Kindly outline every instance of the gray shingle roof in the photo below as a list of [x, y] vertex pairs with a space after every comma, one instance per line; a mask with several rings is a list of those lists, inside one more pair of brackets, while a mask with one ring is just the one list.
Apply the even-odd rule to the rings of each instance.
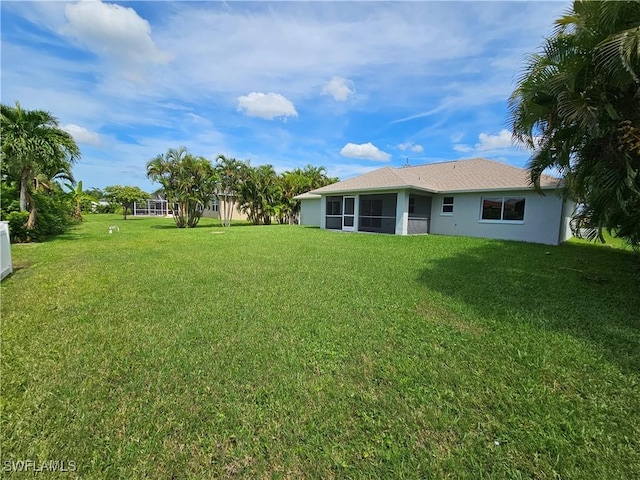
[[[400, 168], [385, 167], [350, 179], [323, 187], [309, 192], [316, 195], [358, 191], [389, 190], [401, 188], [413, 188], [434, 193], [447, 193], [452, 192], [532, 189], [529, 170], [482, 158], [473, 159], [452, 161]], [[542, 175], [540, 184], [543, 189], [558, 188], [562, 184], [560, 179], [546, 175]]]

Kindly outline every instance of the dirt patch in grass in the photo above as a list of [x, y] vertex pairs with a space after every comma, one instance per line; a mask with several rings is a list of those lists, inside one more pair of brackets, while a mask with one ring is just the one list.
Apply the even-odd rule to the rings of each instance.
[[13, 271], [14, 273], [18, 271], [26, 269], [32, 266], [34, 264], [33, 263], [26, 260], [22, 260], [24, 261], [13, 261], [12, 264]]
[[478, 336], [484, 334], [486, 330], [484, 326], [466, 321], [457, 313], [446, 306], [431, 302], [419, 304], [416, 308], [416, 313], [421, 317], [432, 323], [448, 327], [462, 333]]

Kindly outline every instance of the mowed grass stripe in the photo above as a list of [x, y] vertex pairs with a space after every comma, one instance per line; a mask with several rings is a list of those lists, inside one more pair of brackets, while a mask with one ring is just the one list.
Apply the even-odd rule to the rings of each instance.
[[[13, 246], [16, 274], [2, 283], [2, 460], [75, 460], [81, 478], [518, 478], [640, 478], [638, 389], [640, 285], [636, 258], [629, 252], [575, 242], [557, 247], [444, 236], [403, 237], [332, 232], [287, 226], [221, 228], [206, 218], [197, 229], [179, 230], [167, 219], [91, 216], [71, 233], [47, 243]], [[108, 234], [109, 225], [118, 225], [121, 232]]]

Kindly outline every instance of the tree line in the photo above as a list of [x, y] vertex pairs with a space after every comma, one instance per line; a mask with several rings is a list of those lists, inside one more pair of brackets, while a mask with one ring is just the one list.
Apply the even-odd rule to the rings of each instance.
[[203, 157], [193, 155], [184, 146], [159, 155], [147, 163], [147, 177], [161, 185], [159, 193], [165, 197], [172, 209], [175, 222], [179, 228], [189, 228], [197, 225], [205, 208], [215, 199], [218, 203], [221, 222], [225, 226], [229, 226], [236, 208], [247, 216], [248, 220], [254, 224], [295, 223], [300, 211], [300, 201], [293, 199], [297, 195], [335, 182], [339, 179], [328, 177], [325, 168], [308, 165], [304, 168], [296, 168], [278, 175], [272, 165], [252, 166], [249, 160], [242, 161], [219, 154], [214, 163]]

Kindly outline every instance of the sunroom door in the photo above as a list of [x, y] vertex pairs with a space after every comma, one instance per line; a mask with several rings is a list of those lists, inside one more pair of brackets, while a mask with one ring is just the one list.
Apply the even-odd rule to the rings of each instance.
[[352, 197], [345, 196], [343, 199], [343, 231], [354, 231], [355, 219], [355, 197], [351, 196]]

